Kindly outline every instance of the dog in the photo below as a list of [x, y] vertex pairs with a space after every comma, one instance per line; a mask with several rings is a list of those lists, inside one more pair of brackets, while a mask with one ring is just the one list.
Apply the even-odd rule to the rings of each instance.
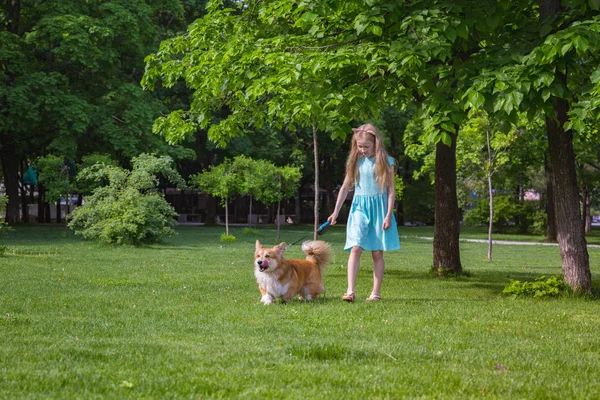
[[260, 292], [262, 296], [261, 301], [265, 305], [274, 303], [278, 299], [287, 302], [297, 295], [302, 299], [310, 301], [326, 291], [322, 280], [322, 274], [331, 257], [331, 250], [329, 244], [321, 240], [303, 242], [302, 250], [306, 255], [306, 259], [284, 259], [284, 253], [287, 245], [283, 243], [271, 248], [265, 248], [257, 239], [254, 260], [254, 272]]

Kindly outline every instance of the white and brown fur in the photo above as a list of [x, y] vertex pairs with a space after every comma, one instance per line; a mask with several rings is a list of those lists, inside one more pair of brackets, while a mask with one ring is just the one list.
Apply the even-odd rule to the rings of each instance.
[[331, 250], [329, 244], [323, 241], [307, 241], [302, 244], [302, 250], [306, 255], [306, 259], [284, 259], [284, 253], [287, 245], [283, 243], [271, 248], [265, 248], [257, 239], [254, 260], [254, 270], [260, 292], [262, 296], [261, 301], [264, 305], [273, 303], [277, 299], [281, 299], [285, 303], [298, 294], [301, 299], [310, 300], [325, 292], [322, 277], [323, 270], [331, 259]]

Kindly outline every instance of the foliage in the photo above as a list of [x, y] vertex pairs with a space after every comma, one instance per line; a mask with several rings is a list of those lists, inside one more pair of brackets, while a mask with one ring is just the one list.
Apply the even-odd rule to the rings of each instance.
[[553, 276], [546, 278], [544, 275], [531, 282], [523, 282], [516, 280], [511, 280], [511, 283], [505, 287], [502, 293], [513, 298], [522, 297], [532, 297], [536, 298], [551, 297], [555, 297], [568, 292], [569, 287], [564, 281], [562, 276]]
[[82, 156], [94, 152], [105, 153], [124, 164], [132, 157], [145, 152], [158, 152], [186, 156], [182, 151], [175, 150], [151, 132], [153, 120], [167, 110], [158, 97], [143, 91], [139, 84], [143, 71], [143, 57], [157, 48], [158, 41], [182, 30], [187, 24], [186, 18], [200, 16], [204, 0], [122, 0], [100, 1], [63, 0], [56, 2], [20, 1], [6, 2], [0, 16], [0, 152], [9, 202], [9, 220], [18, 220], [19, 193], [16, 184], [20, 164], [50, 154], [70, 160], [80, 160]]
[[190, 177], [190, 186], [197, 188], [201, 191], [220, 198], [223, 206], [235, 195], [241, 192], [242, 188], [242, 184], [241, 177], [234, 168], [233, 160], [227, 159], [218, 165], [212, 165], [202, 172]]
[[405, 188], [406, 188], [403, 180], [399, 175], [395, 174], [394, 175], [394, 182], [395, 196], [395, 200], [398, 201], [402, 200], [404, 193]]
[[[264, 204], [272, 204], [291, 196], [295, 193], [301, 177], [300, 168], [291, 166], [279, 167], [265, 160], [255, 160], [239, 154], [233, 160], [228, 159], [216, 166], [211, 166], [203, 172], [193, 175], [190, 179], [190, 185], [211, 195], [221, 198], [221, 203], [227, 208], [228, 201], [235, 195], [248, 195], [252, 196]], [[227, 222], [226, 231], [230, 228]]]
[[231, 160], [227, 159], [217, 166], [211, 166], [206, 170], [191, 177], [191, 184], [203, 191], [217, 197], [221, 197], [223, 204], [234, 195], [250, 195], [264, 204], [271, 204], [294, 195], [301, 177], [300, 168], [291, 166], [278, 167], [265, 160], [256, 160], [240, 155]]
[[245, 227], [242, 232], [243, 235], [250, 235], [255, 237], [260, 236], [260, 231], [257, 229], [253, 228]]
[[[77, 169], [82, 170], [91, 167], [97, 164], [117, 166], [117, 162], [111, 158], [111, 156], [107, 154], [92, 153], [82, 157], [81, 164], [80, 162]], [[75, 183], [74, 183], [77, 193], [86, 194], [92, 193], [94, 189], [98, 186], [98, 182], [93, 179], [88, 180], [81, 174], [79, 174]], [[101, 187], [109, 182], [103, 181], [99, 183]]]
[[[544, 213], [540, 208], [539, 202], [535, 201], [518, 201], [513, 196], [507, 195], [496, 195], [494, 198], [494, 230], [498, 233], [505, 233], [514, 228], [519, 233], [532, 233], [539, 234], [544, 225], [543, 220]], [[465, 212], [464, 217], [465, 224], [469, 226], [475, 226], [489, 223], [489, 204], [487, 198], [483, 198], [476, 201], [471, 209]]]
[[140, 245], [158, 242], [174, 233], [176, 213], [172, 206], [167, 203], [164, 197], [157, 189], [160, 176], [177, 185], [183, 186], [184, 182], [175, 169], [171, 157], [159, 157], [143, 154], [132, 159], [133, 167], [131, 171], [110, 164], [98, 163], [81, 171], [78, 175], [78, 179], [97, 182], [99, 186], [87, 197], [85, 204], [74, 211], [69, 227], [84, 238], [102, 241], [107, 243]]
[[39, 172], [38, 178], [41, 185], [43, 185], [46, 190], [46, 199], [49, 201], [58, 201], [66, 198], [68, 194], [72, 192], [73, 188], [72, 182], [74, 177], [71, 174], [70, 165], [61, 158], [51, 154], [46, 156], [38, 158], [36, 161], [36, 165]]
[[[8, 231], [12, 230], [11, 229], [3, 218], [1, 218], [0, 221], [0, 236], [5, 235]], [[6, 205], [9, 199], [5, 196], [0, 195], [0, 214], [4, 213]], [[0, 246], [0, 255], [2, 254], [7, 250], [6, 246]]]
[[237, 241], [237, 237], [233, 235], [229, 235], [225, 233], [222, 233], [220, 237], [220, 241], [223, 243], [233, 243]]

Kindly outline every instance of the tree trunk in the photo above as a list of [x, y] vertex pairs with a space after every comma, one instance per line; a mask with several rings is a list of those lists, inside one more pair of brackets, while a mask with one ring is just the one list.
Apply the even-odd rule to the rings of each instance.
[[460, 226], [460, 219], [458, 205], [456, 186], [456, 135], [451, 135], [452, 143], [450, 147], [439, 141], [436, 146], [435, 183], [435, 219], [433, 249], [433, 267], [436, 274], [455, 273], [460, 273], [462, 269], [459, 246]]
[[579, 207], [579, 197], [576, 179], [574, 156], [572, 141], [572, 132], [564, 132], [563, 125], [567, 117], [567, 105], [565, 100], [555, 98], [555, 109], [558, 121], [550, 118], [546, 118], [549, 147], [553, 176], [554, 204], [556, 215], [557, 234], [562, 262], [562, 269], [564, 274], [565, 282], [575, 291], [589, 292], [591, 288], [591, 274], [589, 266], [589, 258], [582, 220]]
[[10, 224], [20, 222], [19, 207], [20, 200], [18, 180], [19, 166], [19, 156], [15, 153], [17, 152], [7, 148], [5, 152], [1, 154], [5, 189], [8, 200], [5, 216], [5, 221]]
[[546, 202], [547, 224], [547, 236], [546, 240], [549, 242], [557, 242], [557, 233], [555, 212], [554, 201], [552, 171], [548, 158], [547, 154], [544, 154], [544, 161], [547, 191]]
[[301, 213], [302, 212], [301, 207], [300, 189], [299, 188], [296, 192], [295, 199], [294, 198], [295, 204], [295, 219], [294, 223], [298, 224], [302, 222]]
[[229, 236], [229, 217], [228, 206], [228, 202], [226, 198], [225, 203], [225, 219], [226, 231], [226, 235]]
[[62, 201], [58, 200], [55, 205], [56, 209], [56, 222], [57, 224], [61, 224], [62, 223], [61, 206], [61, 202]]
[[279, 242], [280, 238], [280, 218], [279, 218], [281, 206], [281, 201], [279, 201], [277, 205], [276, 220], [276, 227], [277, 231], [276, 236], [277, 237], [276, 241]]
[[591, 213], [591, 194], [588, 185], [584, 184], [582, 188], [582, 221], [584, 228], [584, 232], [589, 233], [591, 230], [591, 222], [592, 218]]
[[19, 186], [21, 197], [21, 221], [25, 223], [29, 223], [29, 216], [28, 197], [27, 188], [24, 182], [23, 177], [27, 168], [21, 162], [20, 169], [20, 176], [19, 180], [20, 184]]
[[[589, 257], [579, 205], [579, 194], [577, 186], [575, 160], [572, 139], [572, 131], [564, 132], [564, 125], [568, 118], [569, 105], [566, 100], [553, 96], [554, 118], [546, 117], [546, 128], [548, 138], [552, 176], [554, 200], [559, 248], [562, 260], [562, 268], [565, 282], [576, 292], [591, 292], [591, 274], [589, 266]], [[540, 0], [540, 17], [542, 21], [552, 17], [561, 12], [561, 0]], [[555, 82], [567, 88], [566, 75], [558, 70], [555, 73]]]
[[248, 223], [248, 227], [251, 228], [252, 226], [252, 209], [253, 201], [252, 203], [253, 197], [251, 194], [249, 197], [249, 208]]
[[[2, 164], [5, 189], [8, 200], [5, 212], [5, 222], [12, 224], [20, 221], [19, 208], [19, 199], [18, 176], [20, 160], [13, 142], [12, 144], [10, 132], [5, 140], [0, 138], [2, 152], [0, 156]], [[18, 0], [8, 0], [5, 2], [4, 13], [7, 31], [15, 35], [19, 35], [20, 16], [20, 10], [21, 2]], [[9, 72], [10, 81], [14, 81], [14, 75]]]
[[20, 0], [7, 0], [5, 8], [5, 15], [7, 22], [7, 28], [8, 32], [15, 34], [19, 34], [20, 16]]
[[316, 124], [313, 124], [313, 138], [314, 160], [314, 170], [315, 174], [314, 187], [315, 196], [314, 194], [314, 221], [313, 236], [313, 240], [317, 240], [317, 230], [319, 223], [319, 178], [318, 147], [317, 132], [317, 128]]
[[489, 126], [486, 130], [486, 134], [488, 155], [487, 176], [488, 183], [489, 201], [489, 214], [488, 237], [488, 261], [492, 261], [492, 250], [493, 244], [492, 239], [494, 208], [493, 190], [492, 179], [493, 172], [492, 171], [492, 152], [490, 140]]

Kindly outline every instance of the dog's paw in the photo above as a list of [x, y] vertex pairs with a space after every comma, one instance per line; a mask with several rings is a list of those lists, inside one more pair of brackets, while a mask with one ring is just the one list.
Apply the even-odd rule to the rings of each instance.
[[272, 297], [268, 294], [265, 294], [261, 299], [261, 303], [266, 304], [264, 305], [271, 304], [274, 302], [274, 301]]

